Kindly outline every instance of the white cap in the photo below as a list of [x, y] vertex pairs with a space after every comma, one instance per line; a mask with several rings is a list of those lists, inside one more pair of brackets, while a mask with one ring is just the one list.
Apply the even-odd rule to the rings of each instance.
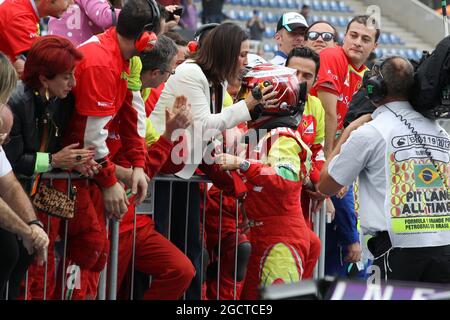
[[288, 32], [292, 32], [295, 28], [302, 27], [306, 28], [309, 26], [308, 25], [305, 18], [300, 14], [296, 12], [287, 12], [282, 15], [279, 20], [277, 24], [277, 31], [278, 31], [283, 28], [285, 28]]

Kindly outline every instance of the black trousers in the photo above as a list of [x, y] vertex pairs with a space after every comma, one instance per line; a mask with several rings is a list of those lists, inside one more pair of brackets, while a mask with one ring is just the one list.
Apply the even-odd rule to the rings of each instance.
[[384, 281], [387, 271], [387, 280], [396, 280], [418, 282], [439, 283], [446, 284], [450, 283], [450, 245], [445, 246], [412, 248], [394, 248], [387, 254], [375, 260], [373, 264], [379, 267], [381, 274], [381, 280]]
[[16, 235], [10, 232], [0, 228], [0, 300], [6, 300], [6, 285], [9, 280], [8, 299], [15, 299], [18, 297], [20, 289], [20, 284], [32, 260], [33, 255], [29, 255], [22, 242], [17, 239]]

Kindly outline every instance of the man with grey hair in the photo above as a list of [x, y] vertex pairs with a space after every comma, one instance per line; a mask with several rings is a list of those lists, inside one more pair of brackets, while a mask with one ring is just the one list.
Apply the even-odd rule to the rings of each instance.
[[322, 169], [320, 181], [318, 187], [320, 192], [331, 195], [339, 191], [343, 186], [351, 184], [359, 175], [360, 214], [362, 234], [371, 236], [367, 246], [382, 279], [437, 283], [450, 283], [450, 200], [448, 196], [450, 152], [450, 137], [435, 121], [426, 118], [414, 110], [408, 100], [414, 81], [414, 71], [410, 61], [398, 56], [393, 56], [376, 65], [375, 75], [366, 82], [367, 94], [377, 107], [373, 115], [365, 115], [351, 123], [344, 132], [341, 139]]
[[142, 85], [141, 89], [150, 88], [155, 88], [168, 79], [171, 74], [174, 74], [177, 60], [178, 48], [174, 41], [168, 37], [163, 35], [159, 35], [154, 48], [148, 52], [141, 53], [140, 57], [142, 64], [142, 69], [140, 77], [141, 79]]

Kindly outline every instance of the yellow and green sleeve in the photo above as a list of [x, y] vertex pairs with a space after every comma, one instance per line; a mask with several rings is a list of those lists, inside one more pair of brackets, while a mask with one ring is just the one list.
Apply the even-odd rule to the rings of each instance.
[[160, 134], [157, 132], [149, 118], [147, 118], [146, 121], [146, 133], [145, 138], [147, 146], [151, 146], [154, 143], [160, 138]]
[[316, 133], [315, 137], [314, 144], [322, 144], [324, 143], [325, 133], [325, 112], [320, 100], [316, 97], [311, 95], [308, 96], [307, 105], [308, 111], [316, 120]]
[[140, 76], [142, 68], [142, 63], [139, 57], [140, 56], [135, 56], [130, 59], [129, 69], [130, 67], [130, 73], [128, 77], [128, 89], [132, 90], [133, 91], [137, 91], [141, 90], [142, 84], [140, 78]]
[[301, 166], [301, 161], [299, 155], [301, 148], [295, 139], [288, 137], [282, 136], [277, 139], [271, 147], [269, 151], [268, 158], [268, 164], [274, 169], [277, 174], [287, 180], [298, 182], [301, 178], [300, 170]]

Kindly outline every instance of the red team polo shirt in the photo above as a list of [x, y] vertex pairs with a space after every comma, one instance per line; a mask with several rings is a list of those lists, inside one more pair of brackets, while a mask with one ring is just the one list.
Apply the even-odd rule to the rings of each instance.
[[[127, 80], [129, 72], [129, 62], [123, 59], [117, 40], [117, 34], [115, 28], [110, 28], [106, 32], [92, 38], [78, 48], [84, 56], [75, 69], [76, 86], [73, 90], [75, 97], [75, 110], [70, 123], [68, 144], [78, 142], [83, 145], [87, 142], [94, 142], [98, 150], [103, 150], [104, 154], [100, 154], [101, 158], [107, 159], [107, 165], [96, 175], [96, 179], [102, 187], [109, 187], [117, 182], [114, 171], [114, 166], [109, 160], [108, 156], [109, 152], [105, 152], [107, 137], [105, 133], [112, 119], [121, 107], [125, 99], [127, 91]], [[102, 117], [110, 120], [106, 122], [103, 130], [97, 126]], [[99, 156], [96, 153], [96, 161]]]
[[127, 82], [129, 71], [129, 62], [123, 59], [117, 40], [117, 34], [115, 28], [111, 28], [102, 34], [93, 37], [78, 48], [84, 56], [83, 60], [76, 66], [75, 75], [77, 83], [73, 91], [75, 97], [76, 111], [83, 116], [111, 116], [115, 115], [122, 105], [126, 95], [127, 89]]
[[318, 89], [332, 93], [338, 96], [337, 109], [337, 133], [342, 130], [345, 117], [350, 102], [354, 93], [358, 90], [362, 83], [363, 75], [367, 68], [363, 64], [358, 70], [347, 57], [342, 47], [335, 47], [333, 48], [326, 48], [320, 52], [320, 68], [318, 74], [318, 79], [311, 91], [312, 95], [317, 96]]
[[21, 53], [28, 51], [39, 34], [39, 19], [38, 14], [31, 3], [31, 0], [5, 0], [4, 2], [0, 1], [0, 51], [6, 54], [12, 62], [16, 61], [15, 57]]

